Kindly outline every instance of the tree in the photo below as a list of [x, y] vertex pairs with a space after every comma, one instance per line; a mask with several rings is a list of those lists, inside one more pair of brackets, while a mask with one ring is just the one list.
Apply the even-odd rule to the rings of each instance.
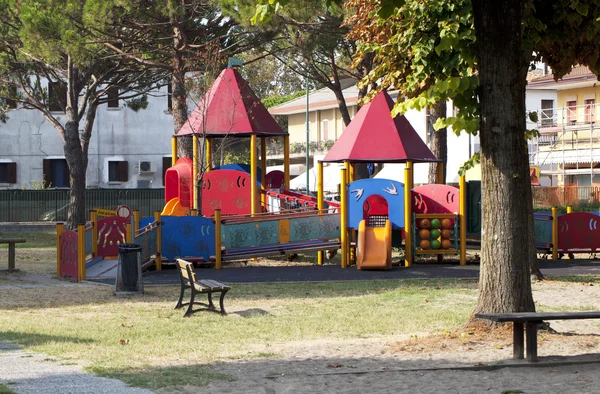
[[[416, 93], [413, 98], [397, 103], [393, 114], [412, 108], [421, 109], [441, 99], [452, 98], [459, 111], [457, 116], [438, 121], [437, 126], [452, 126], [454, 131], [480, 132], [482, 180], [482, 247], [480, 292], [476, 312], [500, 312], [531, 311], [535, 309], [531, 292], [530, 271], [536, 261], [525, 127], [525, 100], [526, 72], [533, 60], [546, 61], [553, 69], [555, 78], [560, 78], [576, 63], [587, 65], [600, 75], [600, 44], [597, 39], [599, 31], [600, 1], [594, 0], [585, 2], [564, 0], [548, 3], [540, 0], [518, 1], [465, 0], [409, 1], [381, 0], [378, 4], [376, 27], [388, 23], [382, 34], [389, 34], [388, 44], [372, 44], [365, 39], [365, 47], [382, 61], [381, 67], [370, 76], [383, 78], [382, 85], [410, 88]], [[289, 0], [257, 4], [257, 18], [269, 16], [276, 7], [290, 6]], [[370, 1], [354, 1], [354, 6], [363, 7]], [[428, 30], [423, 26], [436, 26]]]
[[[292, 7], [287, 7], [273, 14], [267, 23], [260, 24], [276, 31], [278, 35], [264, 46], [264, 50], [299, 75], [331, 90], [335, 95], [339, 110], [345, 125], [349, 125], [351, 118], [342, 91], [349, 86], [346, 80], [351, 79], [354, 83], [366, 76], [372, 67], [372, 63], [368, 57], [356, 65], [351, 64], [356, 48], [356, 41], [346, 38], [349, 28], [344, 22], [344, 13], [340, 5], [333, 2], [317, 2], [309, 0], [301, 0]], [[239, 20], [248, 22], [256, 7], [256, 0], [221, 0], [225, 10]], [[367, 87], [359, 89], [359, 99], [367, 93]]]
[[[60, 0], [51, 3], [34, 0], [1, 0], [0, 5], [0, 18], [2, 25], [0, 32], [0, 97], [23, 104], [21, 109], [34, 109], [40, 111], [48, 122], [54, 126], [63, 139], [65, 156], [70, 172], [70, 201], [66, 226], [71, 228], [84, 223], [86, 218], [85, 203], [86, 172], [88, 160], [88, 151], [97, 107], [108, 101], [107, 92], [118, 88], [121, 99], [134, 98], [152, 89], [156, 81], [165, 77], [141, 71], [138, 67], [125, 59], [112, 56], [99, 45], [91, 44], [90, 36], [85, 34], [86, 3]], [[62, 123], [50, 107], [53, 101], [64, 111], [66, 120]], [[52, 94], [45, 86], [46, 82], [52, 83], [56, 92], [65, 93], [65, 99]]]

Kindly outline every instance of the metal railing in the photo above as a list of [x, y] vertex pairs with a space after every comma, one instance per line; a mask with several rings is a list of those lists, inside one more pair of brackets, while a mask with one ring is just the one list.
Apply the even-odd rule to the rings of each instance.
[[543, 208], [556, 207], [570, 205], [574, 207], [580, 207], [584, 206], [597, 208], [600, 203], [600, 187], [596, 186], [586, 186], [571, 185], [567, 186], [533, 187], [533, 204], [534, 208]]
[[573, 126], [594, 124], [600, 117], [599, 107], [594, 102], [582, 105], [572, 105], [565, 107], [542, 109], [538, 111], [538, 117], [537, 128], [542, 129], [552, 127]]
[[[43, 190], [0, 190], [0, 222], [26, 222], [49, 221], [66, 221], [69, 201], [69, 190], [63, 189], [45, 189]], [[94, 208], [107, 209], [115, 209], [121, 205], [125, 205], [134, 210], [140, 210], [142, 217], [152, 216], [155, 211], [164, 209], [164, 189], [124, 189], [120, 190], [104, 189], [88, 189], [86, 193], [86, 211]], [[90, 220], [89, 213], [86, 220]]]

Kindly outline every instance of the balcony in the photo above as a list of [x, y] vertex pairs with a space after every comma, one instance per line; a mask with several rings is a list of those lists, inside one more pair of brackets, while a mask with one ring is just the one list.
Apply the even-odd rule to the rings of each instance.
[[535, 126], [542, 134], [550, 134], [558, 132], [564, 129], [571, 130], [591, 129], [600, 117], [599, 109], [597, 105], [589, 100], [590, 102], [583, 105], [569, 105], [565, 107], [545, 109], [538, 111], [538, 120]]

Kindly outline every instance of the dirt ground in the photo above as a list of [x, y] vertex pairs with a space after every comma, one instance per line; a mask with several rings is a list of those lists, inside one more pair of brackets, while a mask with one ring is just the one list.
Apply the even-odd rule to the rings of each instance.
[[[261, 352], [277, 356], [261, 359], [240, 359], [214, 364], [215, 371], [232, 375], [235, 381], [214, 381], [207, 387], [186, 387], [180, 392], [191, 393], [346, 393], [444, 393], [598, 393], [600, 380], [597, 373], [600, 369], [600, 321], [596, 320], [551, 322], [551, 328], [556, 331], [540, 331], [538, 337], [540, 362], [533, 364], [512, 360], [512, 327], [490, 331], [484, 326], [463, 327], [456, 331], [435, 335], [420, 331], [404, 336], [383, 336], [348, 339], [324, 339], [269, 344], [252, 349], [253, 354]], [[35, 287], [42, 292], [55, 293], [76, 291], [83, 298], [103, 297], [106, 292], [104, 287], [93, 284], [70, 284], [53, 277], [53, 267], [47, 262], [52, 261], [52, 251], [43, 250], [17, 254], [17, 261], [28, 259], [28, 272], [0, 273], [0, 288], [26, 291], [25, 287]], [[582, 282], [558, 282], [549, 280], [532, 284], [536, 305], [563, 310], [600, 310], [600, 285]], [[4, 307], [24, 306], [2, 297], [0, 304]], [[0, 261], [6, 261], [6, 251], [0, 249]], [[246, 264], [260, 264], [260, 261], [251, 261]], [[237, 311], [229, 310], [233, 316]]]

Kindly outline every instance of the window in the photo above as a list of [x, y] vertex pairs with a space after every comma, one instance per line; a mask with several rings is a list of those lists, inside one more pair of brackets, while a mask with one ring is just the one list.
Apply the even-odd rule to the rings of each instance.
[[328, 126], [329, 122], [326, 118], [325, 120], [322, 120], [321, 127], [321, 141], [325, 141], [329, 140], [329, 133]]
[[588, 124], [595, 123], [595, 111], [596, 113], [595, 104], [595, 99], [586, 99], [585, 102], [585, 107], [584, 111], [585, 115], [585, 123]]
[[65, 159], [44, 159], [43, 164], [43, 179], [45, 186], [57, 188], [66, 187], [70, 187], [70, 172], [67, 163]]
[[172, 165], [172, 158], [170, 157], [163, 157], [162, 160], [162, 185], [164, 186], [165, 181], [165, 176], [166, 172]]
[[109, 174], [108, 181], [111, 182], [128, 182], [128, 161], [108, 161], [108, 176]]
[[574, 101], [568, 101], [567, 104], [567, 110], [566, 108], [567, 114], [567, 121], [568, 125], [574, 125], [576, 122], [577, 117], [576, 110], [577, 102], [573, 100]]
[[65, 112], [67, 101], [67, 92], [66, 87], [63, 83], [59, 82], [54, 82], [50, 81], [48, 84], [49, 110], [52, 112]]
[[0, 163], [0, 184], [13, 184], [17, 183], [16, 180], [16, 163]]
[[172, 87], [171, 83], [168, 83], [167, 88], [167, 105], [169, 113], [173, 112], [172, 111]]
[[541, 127], [549, 127], [554, 126], [554, 116], [553, 112], [554, 102], [553, 100], [541, 100]]
[[119, 101], [118, 97], [119, 95], [119, 91], [118, 87], [110, 87], [107, 93], [108, 99], [108, 108], [119, 108]]

